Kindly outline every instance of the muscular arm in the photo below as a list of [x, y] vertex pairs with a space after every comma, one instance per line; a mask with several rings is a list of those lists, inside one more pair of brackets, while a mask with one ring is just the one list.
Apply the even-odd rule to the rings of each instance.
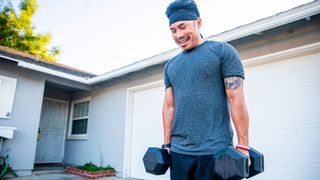
[[225, 88], [226, 90], [226, 94], [227, 94], [230, 107], [231, 115], [233, 123], [235, 127], [238, 139], [238, 144], [248, 146], [249, 144], [248, 136], [249, 122], [249, 118], [244, 98], [243, 85], [243, 79], [240, 77], [233, 76], [235, 77], [228, 77], [224, 79]]
[[166, 89], [165, 95], [162, 112], [163, 121], [164, 131], [164, 144], [171, 143], [171, 130], [174, 117], [174, 111], [175, 113], [174, 104], [174, 100], [173, 91], [172, 87], [170, 87]]

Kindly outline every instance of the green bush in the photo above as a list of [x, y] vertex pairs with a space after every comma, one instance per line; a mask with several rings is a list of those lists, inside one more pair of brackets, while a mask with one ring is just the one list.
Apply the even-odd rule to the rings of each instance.
[[105, 167], [99, 166], [101, 167], [99, 167], [91, 162], [89, 163], [87, 163], [82, 166], [78, 166], [77, 168], [82, 170], [91, 171], [99, 171], [110, 170], [114, 170], [114, 168], [109, 165]]

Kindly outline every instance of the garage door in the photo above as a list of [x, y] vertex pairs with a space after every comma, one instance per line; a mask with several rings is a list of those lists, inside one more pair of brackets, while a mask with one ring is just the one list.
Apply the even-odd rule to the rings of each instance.
[[132, 127], [132, 137], [131, 160], [131, 177], [142, 179], [158, 180], [159, 179], [169, 179], [169, 171], [167, 171], [166, 175], [158, 176], [151, 175], [146, 173], [143, 164], [142, 158], [148, 147], [152, 146], [155, 147], [160, 147], [163, 142], [163, 136], [162, 113], [161, 114], [164, 95], [164, 88], [161, 82], [155, 87], [148, 88], [133, 92]]
[[[294, 58], [279, 60], [268, 63], [246, 67], [245, 94], [250, 117], [250, 144], [265, 154], [265, 172], [251, 179], [288, 179], [292, 180], [311, 179], [319, 179], [320, 175], [320, 94], [320, 53], [315, 53]], [[141, 159], [148, 146], [159, 146], [162, 142], [163, 134], [162, 129], [161, 112], [163, 97], [164, 96], [163, 87], [156, 87], [135, 92], [134, 97], [131, 163], [131, 176], [143, 179], [156, 179], [155, 176], [150, 176], [144, 172], [142, 161]], [[157, 177], [160, 178], [169, 179], [168, 174], [167, 177]]]
[[292, 180], [311, 179], [319, 179], [320, 175], [320, 108], [320, 53], [309, 55], [246, 68], [245, 92], [247, 104], [250, 116], [250, 144], [254, 146], [265, 154], [265, 172], [253, 179], [288, 179]]

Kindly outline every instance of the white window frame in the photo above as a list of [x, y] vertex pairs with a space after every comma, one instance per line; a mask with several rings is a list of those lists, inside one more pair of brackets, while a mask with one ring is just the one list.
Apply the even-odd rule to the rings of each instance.
[[[90, 108], [90, 104], [91, 98], [90, 97], [86, 97], [88, 98], [79, 99], [71, 102], [71, 106], [70, 117], [69, 122], [68, 135], [67, 139], [72, 140], [87, 140], [88, 138], [88, 132], [89, 118]], [[72, 132], [72, 127], [74, 119], [73, 120], [73, 115], [74, 105], [80, 103], [84, 102], [88, 101], [89, 101], [89, 109], [88, 116], [82, 117], [80, 118], [86, 118], [88, 119], [87, 124], [87, 133], [85, 134], [71, 134]]]
[[0, 119], [10, 119], [12, 114], [12, 110], [15, 94], [16, 87], [17, 81], [17, 80], [18, 79], [9, 77], [1, 75], [0, 76], [0, 86], [1, 88], [1, 84], [3, 80], [5, 80], [12, 81], [13, 83], [12, 91], [10, 95], [9, 104], [8, 103], [9, 109], [8, 109], [9, 111], [9, 116], [1, 116], [0, 114]]

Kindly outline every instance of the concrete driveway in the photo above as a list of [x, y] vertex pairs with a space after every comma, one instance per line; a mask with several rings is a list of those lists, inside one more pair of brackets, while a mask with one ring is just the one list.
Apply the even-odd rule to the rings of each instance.
[[[44, 174], [29, 176], [24, 177], [8, 178], [3, 178], [3, 180], [84, 180], [88, 178], [84, 178], [70, 174], [62, 173], [52, 173], [50, 174]], [[108, 177], [106, 178], [99, 178], [99, 180], [138, 180], [136, 179], [128, 178], [112, 177]]]

